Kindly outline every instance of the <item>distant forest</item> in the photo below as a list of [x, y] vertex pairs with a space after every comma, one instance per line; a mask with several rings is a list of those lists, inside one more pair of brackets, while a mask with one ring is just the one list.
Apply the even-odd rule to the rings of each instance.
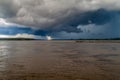
[[[105, 38], [103, 39], [52, 39], [55, 40], [120, 40], [120, 38]], [[46, 40], [44, 39], [38, 39], [26, 38], [0, 38], [0, 40]]]
[[120, 38], [105, 38], [103, 39], [78, 39], [81, 40], [120, 40]]

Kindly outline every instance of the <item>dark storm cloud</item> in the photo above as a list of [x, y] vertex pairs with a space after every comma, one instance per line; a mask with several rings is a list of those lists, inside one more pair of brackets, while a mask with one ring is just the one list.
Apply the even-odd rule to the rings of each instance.
[[[110, 33], [107, 35], [111, 35], [115, 30], [118, 30], [118, 28], [120, 17], [119, 19], [120, 13], [120, 1], [118, 0], [68, 0], [70, 1], [66, 0], [0, 0], [0, 18], [3, 18], [10, 22], [14, 23], [31, 27], [32, 28], [37, 29], [39, 30], [35, 32], [32, 34], [40, 35], [41, 33], [45, 35], [45, 34], [49, 34], [62, 37], [63, 34], [67, 34], [63, 36], [68, 36], [71, 38], [70, 36], [78, 38], [81, 36], [83, 37], [86, 35], [87, 37], [94, 35], [92, 36], [96, 36], [100, 35], [101, 37], [104, 36], [105, 36], [105, 31]], [[81, 27], [78, 30], [78, 26], [81, 26], [87, 27], [88, 31], [82, 29]], [[89, 30], [89, 25], [91, 25], [93, 26], [92, 30]], [[98, 28], [100, 33], [97, 32]], [[115, 26], [116, 26], [116, 28], [112, 28]], [[87, 34], [91, 34], [88, 36], [87, 35]], [[116, 23], [115, 25], [112, 23]]]
[[[55, 0], [0, 0], [0, 5], [1, 15], [5, 16], [8, 20], [13, 22], [29, 26], [40, 28], [52, 27], [57, 26], [64, 22], [68, 21], [70, 18], [71, 22], [76, 17], [83, 19], [85, 15], [82, 15], [86, 12], [93, 11], [97, 10], [101, 8], [109, 10], [114, 10], [114, 9], [118, 10], [120, 8], [119, 3], [120, 1], [116, 0], [105, 0], [107, 1], [101, 0], [69, 0], [71, 1], [65, 0], [59, 0], [61, 1]], [[66, 22], [65, 24], [67, 24]]]
[[17, 4], [14, 4], [13, 0], [0, 0], [0, 17], [3, 18], [10, 18], [15, 16], [18, 11], [19, 8], [18, 8]]

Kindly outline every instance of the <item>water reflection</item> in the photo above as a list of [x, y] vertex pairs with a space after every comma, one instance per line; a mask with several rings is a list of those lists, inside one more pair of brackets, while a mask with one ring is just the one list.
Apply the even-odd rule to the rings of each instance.
[[7, 69], [7, 62], [9, 54], [9, 50], [10, 46], [8, 43], [4, 42], [0, 42], [0, 78], [2, 79], [6, 79], [6, 77], [5, 73]]

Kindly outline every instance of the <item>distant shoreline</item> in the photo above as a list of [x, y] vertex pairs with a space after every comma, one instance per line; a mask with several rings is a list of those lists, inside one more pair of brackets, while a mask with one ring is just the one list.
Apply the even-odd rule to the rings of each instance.
[[24, 38], [23, 40], [23, 38], [15, 39], [11, 38], [13, 39], [0, 39], [0, 41], [41, 41], [45, 42], [43, 41], [48, 42], [48, 41], [51, 42], [70, 42], [83, 43], [120, 43], [120, 40], [116, 39], [118, 40], [113, 40], [107, 39], [109, 40], [105, 39], [107, 40], [103, 39], [104, 40], [100, 39], [95, 40], [97, 39], [86, 40], [88, 39], [80, 40], [44, 40], [40, 39], [42, 40], [32, 39], [28, 39]]
[[120, 43], [120, 40], [75, 40], [76, 42], [81, 43]]
[[[79, 42], [84, 41], [120, 41], [120, 38], [107, 38], [105, 39], [52, 39], [52, 41], [69, 41], [67, 40], [71, 41], [75, 41]], [[0, 40], [45, 40], [46, 41], [48, 39], [40, 39], [26, 38], [0, 38]], [[50, 41], [51, 41], [51, 40], [50, 39]]]

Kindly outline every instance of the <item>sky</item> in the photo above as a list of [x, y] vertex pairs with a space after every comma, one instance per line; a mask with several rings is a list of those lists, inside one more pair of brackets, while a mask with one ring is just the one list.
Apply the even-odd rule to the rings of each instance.
[[20, 38], [18, 37], [25, 38], [45, 39], [49, 38], [52, 39], [89, 39], [93, 38], [97, 39], [108, 38], [120, 38], [120, 1], [118, 0], [68, 0], [70, 1], [66, 0], [0, 0], [0, 38], [4, 38], [8, 37], [9, 38]]

